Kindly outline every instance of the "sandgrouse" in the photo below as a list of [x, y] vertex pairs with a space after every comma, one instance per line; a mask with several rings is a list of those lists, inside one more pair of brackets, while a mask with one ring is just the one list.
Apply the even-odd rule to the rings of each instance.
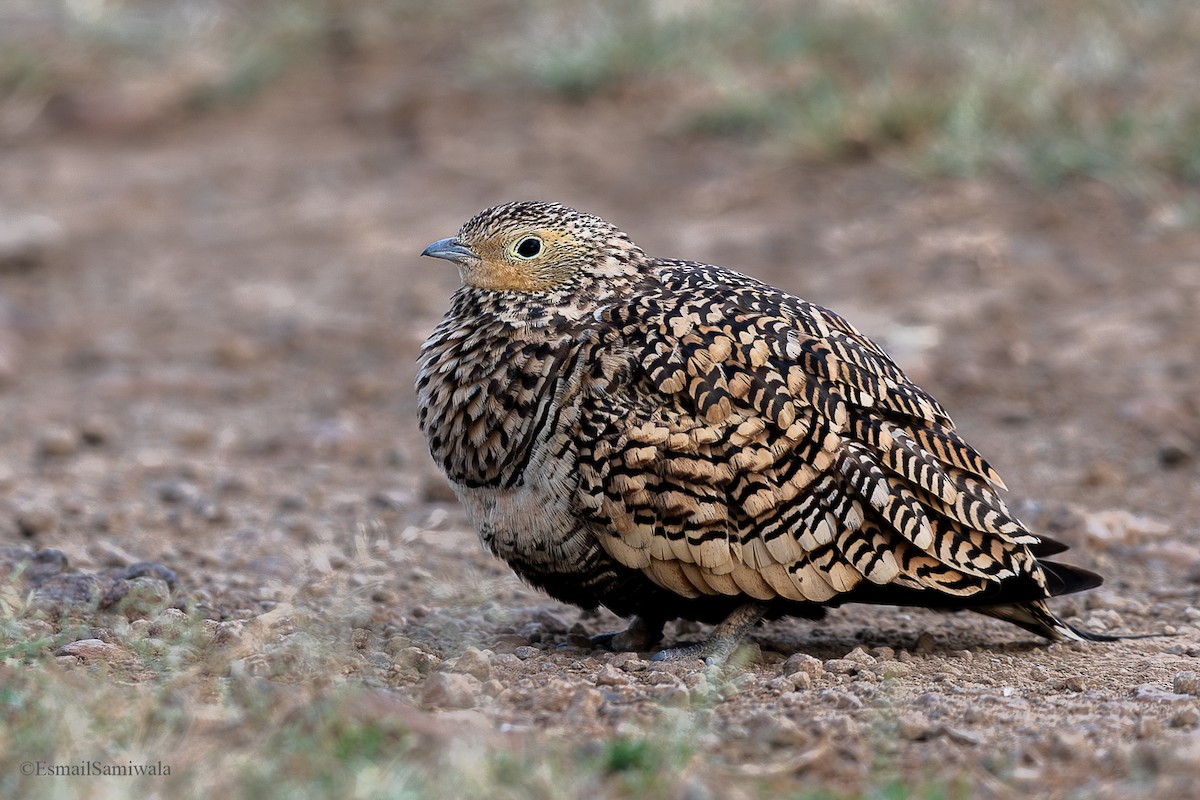
[[433, 242], [422, 254], [456, 263], [463, 279], [446, 315], [421, 349], [417, 383], [420, 427], [484, 544], [528, 582], [560, 600], [633, 618], [627, 630], [592, 638], [595, 646], [646, 651], [659, 643], [665, 621], [679, 618], [718, 623], [706, 642], [659, 651], [655, 659], [725, 658], [760, 619], [791, 615], [819, 618], [825, 606], [862, 602], [973, 610], [1001, 618], [1052, 640], [1114, 638], [1080, 631], [1052, 614], [1043, 599], [1098, 586], [1102, 578], [1088, 571], [1040, 559], [1067, 548], [1033, 533], [1011, 515], [998, 493], [1001, 477], [959, 436], [942, 405], [908, 379], [882, 349], [833, 312], [731, 270], [697, 263], [648, 257], [621, 231], [598, 217], [553, 203], [515, 202], [488, 209], [468, 221], [455, 237]]

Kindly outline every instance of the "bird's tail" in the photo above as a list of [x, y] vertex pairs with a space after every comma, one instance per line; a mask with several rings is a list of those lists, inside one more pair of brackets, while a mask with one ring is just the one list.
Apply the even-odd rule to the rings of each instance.
[[1062, 620], [1052, 613], [1042, 599], [1024, 602], [998, 605], [976, 607], [971, 610], [1007, 621], [1053, 641], [1082, 641], [1109, 642], [1129, 639], [1158, 637], [1167, 634], [1131, 634], [1121, 635], [1092, 632], [1078, 628]]

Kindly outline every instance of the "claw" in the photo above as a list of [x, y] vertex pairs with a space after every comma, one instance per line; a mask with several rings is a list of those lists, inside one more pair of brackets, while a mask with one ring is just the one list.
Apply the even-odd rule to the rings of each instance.
[[663, 636], [664, 621], [635, 616], [626, 630], [601, 634], [589, 638], [589, 642], [596, 648], [614, 651], [648, 651], [660, 642]]
[[747, 632], [760, 622], [766, 609], [760, 603], [746, 603], [738, 608], [716, 627], [709, 638], [703, 642], [661, 650], [652, 656], [650, 660], [660, 662], [702, 659], [708, 666], [719, 666], [724, 664], [735, 651]]

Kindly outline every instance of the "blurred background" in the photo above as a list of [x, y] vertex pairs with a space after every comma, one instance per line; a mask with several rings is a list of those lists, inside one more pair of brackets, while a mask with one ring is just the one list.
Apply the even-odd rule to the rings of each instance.
[[[1090, 627], [1147, 630], [1200, 617], [1200, 371], [1200, 5], [1190, 0], [1011, 2], [976, 0], [707, 0], [293, 0], [0, 0], [0, 567], [49, 546], [87, 575], [151, 560], [179, 577], [171, 602], [209, 620], [253, 619], [280, 606], [309, 610], [304, 657], [278, 656], [290, 633], [266, 633], [256, 646], [273, 680], [320, 688], [337, 676], [420, 699], [425, 672], [379, 668], [344, 642], [343, 630], [363, 630], [363, 654], [400, 635], [414, 664], [459, 654], [465, 640], [496, 651], [495, 630], [548, 648], [573, 625], [610, 628], [520, 588], [505, 569], [483, 556], [417, 432], [413, 361], [459, 281], [451, 267], [416, 255], [481, 209], [511, 199], [553, 199], [608, 218], [652, 255], [709, 261], [750, 273], [846, 315], [947, 406], [963, 433], [1004, 475], [1019, 513], [1034, 527], [1075, 545], [1070, 560], [1108, 574], [1107, 588], [1072, 607]], [[934, 776], [977, 789], [995, 776], [954, 777], [978, 737], [1010, 736], [1015, 760], [1063, 787], [1110, 781], [1135, 768], [1099, 747], [1060, 758], [1020, 724], [952, 709], [954, 724], [971, 735], [938, 739]], [[339, 725], [296, 739], [281, 710], [228, 696], [203, 707], [210, 718], [282, 734], [244, 743], [308, 763], [300, 769], [264, 757], [254, 784], [193, 757], [181, 767], [200, 786], [288, 786], [333, 769]], [[7, 722], [65, 759], [90, 757], [61, 698], [78, 695], [29, 678], [21, 690], [34, 700]], [[113, 673], [152, 686], [191, 681], [213, 690], [228, 674], [198, 656], [150, 649], [122, 622], [109, 638], [140, 653], [151, 671]], [[132, 692], [83, 701], [89, 741], [111, 741], [109, 706], [132, 706], [138, 742], [177, 735], [152, 694]], [[71, 635], [67, 626], [13, 611], [21, 624], [3, 628], [3, 657], [46, 660]], [[839, 658], [878, 618], [847, 610], [819, 634], [797, 624], [794, 648]], [[814, 758], [846, 787], [873, 785], [871, 725], [849, 737], [859, 754]], [[1123, 688], [1168, 665], [1093, 658], [1096, 685]], [[746, 763], [763, 745], [743, 728], [689, 752]], [[661, 752], [622, 740], [606, 757], [648, 772], [686, 769]], [[1005, 633], [959, 618], [930, 625], [967, 649]], [[481, 728], [528, 724], [526, 707], [497, 700]], [[1175, 724], [1162, 705], [1143, 739], [1169, 754]], [[564, 741], [606, 735], [624, 719], [620, 710], [569, 732]], [[606, 772], [585, 759], [582, 796], [614, 790]], [[875, 645], [921, 634], [924, 622], [905, 615]], [[1186, 787], [1196, 762], [1154, 761]], [[1085, 709], [1067, 710], [1043, 729], [1081, 725]], [[345, 789], [365, 774], [352, 764], [333, 785]], [[349, 707], [313, 707], [366, 718], [370, 703]], [[49, 595], [54, 620], [71, 608], [69, 598]]]

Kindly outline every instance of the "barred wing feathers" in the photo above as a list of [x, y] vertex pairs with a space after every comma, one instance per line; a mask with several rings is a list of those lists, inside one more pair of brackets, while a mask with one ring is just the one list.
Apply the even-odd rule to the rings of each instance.
[[682, 596], [745, 595], [756, 599], [824, 603], [841, 599], [901, 601], [912, 593], [960, 598], [963, 605], [1037, 599], [1049, 594], [1043, 570], [1029, 549], [1040, 542], [1010, 514], [995, 488], [1004, 486], [996, 473], [958, 434], [940, 403], [912, 383], [880, 348], [836, 314], [737, 273], [697, 264], [663, 261], [658, 264], [659, 285], [600, 312], [616, 348], [624, 354], [625, 375], [586, 397], [581, 415], [580, 504], [606, 551], [626, 566], [643, 571], [654, 582]]

